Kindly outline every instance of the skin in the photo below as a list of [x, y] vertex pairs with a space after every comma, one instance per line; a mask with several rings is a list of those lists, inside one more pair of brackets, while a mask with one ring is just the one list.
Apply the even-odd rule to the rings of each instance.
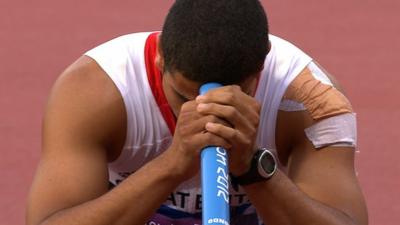
[[[247, 171], [255, 144], [261, 106], [251, 95], [255, 92], [258, 74], [252, 75], [239, 85], [227, 86], [209, 92], [202, 97], [196, 97], [200, 84], [189, 80], [178, 73], [165, 73], [163, 77], [163, 86], [167, 99], [178, 119], [176, 129], [171, 146], [162, 154], [141, 168], [109, 192], [107, 163], [116, 159], [121, 151], [126, 135], [126, 114], [122, 98], [114, 84], [93, 60], [84, 56], [68, 68], [60, 77], [53, 88], [45, 114], [43, 128], [43, 150], [41, 158], [31, 190], [26, 219], [28, 225], [49, 224], [144, 224], [175, 188], [181, 183], [198, 173], [200, 149], [210, 144], [224, 147], [228, 150], [231, 172], [237, 176]], [[368, 223], [365, 203], [354, 172], [354, 150], [350, 148], [339, 148], [327, 147], [317, 151], [304, 135], [304, 129], [314, 123], [306, 112], [279, 112], [277, 124], [277, 147], [282, 163], [288, 166], [288, 174], [278, 171], [270, 180], [243, 187], [265, 222], [269, 224], [342, 224], [363, 225]], [[161, 53], [156, 60], [159, 67], [164, 68]]]

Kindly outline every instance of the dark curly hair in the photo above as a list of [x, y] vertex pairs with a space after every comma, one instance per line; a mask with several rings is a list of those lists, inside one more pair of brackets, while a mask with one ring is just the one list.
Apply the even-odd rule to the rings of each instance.
[[269, 50], [268, 25], [266, 14], [259, 0], [176, 0], [169, 12], [163, 26], [160, 44], [164, 60], [164, 71], [173, 72], [177, 71], [183, 74], [188, 79], [199, 82], [219, 82], [223, 84], [236, 84], [244, 80], [250, 75], [255, 74], [261, 70], [266, 56]]

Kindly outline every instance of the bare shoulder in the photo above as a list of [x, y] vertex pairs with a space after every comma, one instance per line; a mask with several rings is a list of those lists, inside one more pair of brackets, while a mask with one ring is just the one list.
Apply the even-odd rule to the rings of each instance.
[[50, 215], [62, 210], [98, 197], [108, 191], [108, 174], [107, 163], [117, 156], [124, 142], [126, 121], [124, 104], [121, 96], [111, 80], [92, 59], [83, 56], [65, 70], [57, 80], [51, 92], [43, 121], [42, 138], [43, 142], [41, 158], [30, 192], [27, 213], [27, 224], [38, 224]]
[[299, 140], [303, 140], [305, 136], [304, 131], [308, 128], [321, 121], [343, 114], [352, 114], [353, 110], [350, 102], [343, 92], [343, 89], [335, 77], [328, 72], [320, 65], [315, 61], [313, 61], [299, 73], [299, 74], [291, 83], [284, 94], [278, 113], [276, 134], [277, 140], [277, 145], [280, 155], [283, 160], [284, 164], [286, 164], [289, 156], [294, 145], [298, 144]]
[[[46, 133], [46, 128], [52, 128], [54, 126], [66, 127], [72, 130], [74, 135], [78, 133], [82, 136], [86, 137], [85, 141], [89, 141], [96, 142], [113, 149], [122, 147], [125, 137], [126, 115], [123, 100], [117, 88], [109, 77], [94, 60], [86, 56], [82, 56], [65, 70], [56, 81], [50, 95], [44, 119], [44, 138], [51, 134]], [[116, 157], [110, 154], [110, 160]], [[62, 135], [69, 135], [65, 133]]]

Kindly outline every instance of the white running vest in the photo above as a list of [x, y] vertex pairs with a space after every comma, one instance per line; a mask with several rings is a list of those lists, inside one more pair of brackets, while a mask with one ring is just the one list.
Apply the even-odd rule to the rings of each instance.
[[[157, 71], [154, 63], [156, 40], [157, 33], [135, 33], [122, 36], [105, 43], [85, 53], [85, 55], [93, 58], [113, 81], [122, 95], [125, 104], [127, 115], [127, 133], [125, 145], [119, 158], [109, 165], [110, 182], [116, 185], [167, 149], [172, 141], [171, 126], [167, 121], [175, 120], [165, 110], [168, 105], [166, 101], [157, 102], [160, 97], [154, 95], [163, 95], [161, 83], [154, 82], [154, 73], [148, 70]], [[257, 141], [258, 146], [275, 149], [275, 132], [277, 113], [284, 93], [290, 83], [312, 60], [309, 56], [290, 43], [278, 37], [270, 35], [270, 39], [272, 48], [266, 58], [264, 66], [258, 85], [255, 97], [262, 105]], [[201, 213], [201, 197], [200, 180], [199, 176], [191, 179], [180, 185], [177, 190], [172, 194], [148, 224], [200, 224], [197, 219]], [[253, 224], [256, 217], [254, 209], [249, 203], [243, 191], [236, 192], [231, 188], [231, 205], [235, 210], [231, 217], [237, 216], [236, 224]]]

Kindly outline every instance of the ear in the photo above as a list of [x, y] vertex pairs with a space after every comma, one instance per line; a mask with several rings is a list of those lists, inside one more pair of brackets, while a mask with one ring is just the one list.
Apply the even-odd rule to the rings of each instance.
[[160, 39], [161, 35], [160, 33], [157, 37], [157, 50], [155, 60], [156, 67], [161, 71], [165, 70], [164, 69], [164, 59], [161, 47], [161, 44]]

